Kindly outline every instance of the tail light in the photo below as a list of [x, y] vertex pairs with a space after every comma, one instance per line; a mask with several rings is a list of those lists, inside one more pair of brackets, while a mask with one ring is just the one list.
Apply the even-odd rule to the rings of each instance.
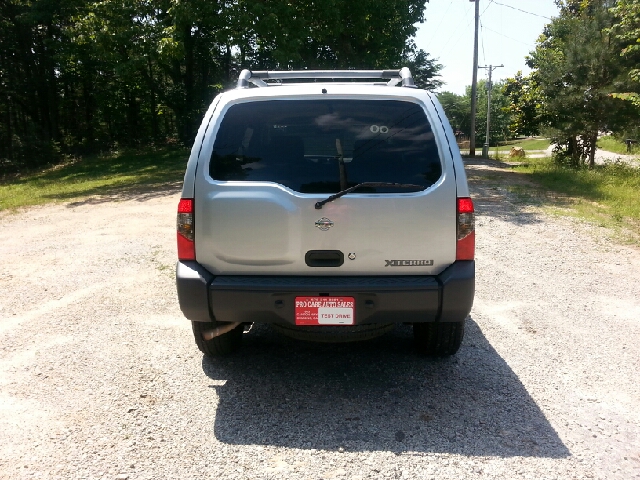
[[457, 203], [457, 239], [456, 260], [473, 260], [475, 253], [475, 220], [474, 207], [471, 198], [458, 198]]
[[177, 216], [177, 238], [178, 256], [179, 260], [195, 260], [195, 247], [194, 224], [194, 199], [184, 199], [184, 198], [179, 201]]

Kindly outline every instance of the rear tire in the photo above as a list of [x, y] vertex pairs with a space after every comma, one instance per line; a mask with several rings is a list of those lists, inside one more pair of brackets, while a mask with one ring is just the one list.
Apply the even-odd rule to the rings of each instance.
[[442, 323], [433, 322], [427, 323], [414, 323], [413, 328], [416, 350], [421, 354], [434, 357], [450, 356], [457, 352], [462, 342], [464, 334], [464, 321], [460, 322]]
[[217, 322], [198, 322], [192, 321], [192, 328], [196, 344], [201, 352], [206, 356], [212, 358], [228, 355], [238, 350], [241, 345], [244, 328], [243, 324], [224, 334], [209, 340], [205, 340], [202, 335], [202, 332], [214, 328], [218, 325]]

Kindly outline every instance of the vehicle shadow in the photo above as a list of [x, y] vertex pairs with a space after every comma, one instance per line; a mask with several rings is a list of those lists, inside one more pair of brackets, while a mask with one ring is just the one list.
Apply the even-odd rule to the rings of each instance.
[[317, 344], [291, 340], [276, 333], [267, 326], [261, 326], [245, 335], [242, 353], [227, 359], [203, 359], [202, 367], [206, 375], [216, 381], [218, 408], [212, 423], [214, 435], [219, 441], [230, 444], [257, 444], [292, 448], [361, 451], [432, 452], [487, 456], [567, 457], [571, 454], [514, 373], [488, 342], [475, 322], [468, 318], [465, 340], [458, 354], [452, 358], [428, 359], [414, 354], [411, 326], [398, 326], [393, 332], [373, 341], [348, 344]]

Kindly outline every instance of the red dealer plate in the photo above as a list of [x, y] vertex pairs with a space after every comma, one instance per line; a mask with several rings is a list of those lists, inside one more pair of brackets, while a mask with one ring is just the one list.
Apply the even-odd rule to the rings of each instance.
[[355, 303], [353, 297], [296, 297], [295, 310], [295, 321], [296, 325], [354, 325], [354, 307]]

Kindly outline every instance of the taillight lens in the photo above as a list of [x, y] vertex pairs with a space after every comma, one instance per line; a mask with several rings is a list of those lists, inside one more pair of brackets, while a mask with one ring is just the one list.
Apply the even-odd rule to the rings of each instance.
[[194, 224], [194, 199], [183, 199], [180, 200], [178, 207], [177, 220], [177, 235], [178, 257], [181, 260], [195, 260], [195, 247]]
[[475, 253], [475, 220], [474, 207], [471, 198], [458, 198], [457, 205], [457, 243], [456, 260], [473, 260]]

